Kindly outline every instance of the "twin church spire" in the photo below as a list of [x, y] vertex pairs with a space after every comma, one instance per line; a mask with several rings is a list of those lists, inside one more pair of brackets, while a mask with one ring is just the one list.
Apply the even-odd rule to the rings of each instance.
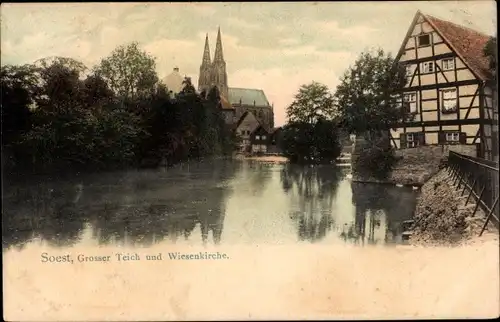
[[216, 45], [213, 62], [211, 61], [208, 34], [206, 36], [204, 49], [198, 84], [198, 89], [200, 92], [204, 90], [206, 91], [210, 90], [213, 86], [217, 86], [221, 94], [228, 98], [228, 90], [226, 66], [223, 55], [223, 51], [220, 27], [219, 27], [217, 36]]

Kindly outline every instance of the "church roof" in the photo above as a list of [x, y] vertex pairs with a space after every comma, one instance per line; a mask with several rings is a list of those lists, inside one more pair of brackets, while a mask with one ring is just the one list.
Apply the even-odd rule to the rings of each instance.
[[254, 105], [254, 101], [256, 106], [270, 106], [266, 96], [263, 90], [258, 89], [238, 88], [233, 88], [229, 87], [228, 92], [229, 100], [232, 105], [236, 105], [240, 104], [240, 99], [242, 105]]

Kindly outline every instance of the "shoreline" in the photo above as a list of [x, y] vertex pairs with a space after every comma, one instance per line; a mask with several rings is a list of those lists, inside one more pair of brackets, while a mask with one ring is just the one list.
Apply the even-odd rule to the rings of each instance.
[[413, 218], [414, 222], [410, 231], [409, 244], [415, 246], [462, 246], [480, 243], [493, 240], [499, 242], [499, 233], [494, 224], [490, 222], [481, 237], [479, 234], [486, 219], [486, 215], [482, 209], [478, 208], [475, 214], [472, 214], [476, 205], [475, 201], [470, 202], [466, 205], [467, 194], [461, 195], [461, 189], [457, 190], [453, 185], [452, 181], [445, 169], [442, 169], [428, 180], [421, 188], [421, 193], [418, 198], [415, 212]]

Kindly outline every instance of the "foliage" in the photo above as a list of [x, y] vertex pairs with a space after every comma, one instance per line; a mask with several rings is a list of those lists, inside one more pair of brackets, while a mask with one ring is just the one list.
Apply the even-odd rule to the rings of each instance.
[[403, 88], [406, 82], [405, 70], [400, 65], [396, 64], [392, 56], [380, 49], [374, 53], [368, 52], [362, 53], [353, 66], [348, 69], [343, 76], [334, 94], [335, 104], [340, 113], [342, 125], [349, 133], [361, 134], [367, 131], [378, 131], [387, 130], [396, 124], [411, 117], [407, 110], [396, 104], [399, 89]]
[[320, 118], [331, 119], [335, 116], [335, 110], [333, 97], [329, 91], [327, 86], [313, 81], [311, 84], [301, 86], [298, 92], [295, 96], [295, 100], [287, 109], [287, 116], [290, 122], [295, 122], [316, 123]]
[[140, 98], [146, 97], [153, 94], [155, 87], [158, 82], [158, 77], [155, 68], [156, 66], [155, 59], [146, 53], [140, 50], [138, 43], [134, 42], [131, 44], [120, 46], [113, 51], [110, 56], [102, 60], [95, 70], [95, 73], [103, 78], [108, 84], [111, 90], [120, 98], [126, 101], [133, 101]]
[[483, 49], [483, 53], [489, 60], [489, 67], [494, 77], [496, 77], [497, 59], [497, 41], [496, 37], [491, 37]]
[[352, 159], [353, 168], [353, 172], [363, 177], [369, 177], [373, 176], [377, 179], [382, 180], [387, 179], [394, 166], [398, 160], [395, 154], [394, 148], [391, 146], [387, 136], [380, 135], [374, 136], [374, 133], [367, 132], [371, 134], [364, 134], [365, 140], [357, 142], [356, 148], [359, 152], [356, 157]]
[[[119, 47], [90, 74], [84, 65], [72, 59], [55, 57], [38, 61], [34, 65], [16, 66], [3, 66], [1, 74], [3, 126], [3, 145], [8, 148], [10, 166], [22, 172], [111, 169], [132, 166], [156, 166], [163, 160], [171, 164], [194, 158], [232, 153], [235, 147], [236, 137], [226, 125], [219, 104], [218, 93], [214, 88], [206, 98], [196, 93], [190, 79], [186, 79], [183, 91], [174, 98], [170, 97], [167, 87], [157, 81], [153, 59], [140, 52], [136, 44], [125, 47]], [[128, 64], [133, 64], [125, 69], [119, 69]]]
[[282, 128], [282, 137], [278, 143], [283, 151], [284, 156], [288, 158], [293, 163], [330, 163], [336, 159], [340, 154], [341, 149], [338, 138], [337, 126], [334, 122], [325, 120], [320, 120], [314, 124], [302, 122], [289, 123]]
[[0, 74], [0, 79], [2, 99], [1, 103], [2, 115], [2, 146], [7, 147], [13, 142], [17, 140], [22, 132], [28, 129], [30, 124], [31, 116], [30, 106], [32, 106], [37, 82], [35, 73], [36, 69], [30, 65], [16, 66], [8, 65], [2, 67]]

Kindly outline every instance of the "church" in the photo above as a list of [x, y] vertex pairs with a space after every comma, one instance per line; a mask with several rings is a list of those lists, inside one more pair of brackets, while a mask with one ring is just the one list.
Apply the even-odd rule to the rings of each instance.
[[254, 115], [257, 122], [269, 131], [274, 127], [274, 114], [273, 107], [269, 102], [263, 90], [257, 89], [229, 87], [228, 78], [226, 68], [226, 63], [224, 59], [222, 42], [220, 29], [219, 27], [218, 31], [213, 61], [211, 59], [208, 35], [206, 36], [204, 49], [198, 82], [198, 92], [209, 91], [213, 86], [217, 87], [220, 93], [222, 107], [227, 124], [235, 126], [239, 123], [241, 119], [250, 113]]

